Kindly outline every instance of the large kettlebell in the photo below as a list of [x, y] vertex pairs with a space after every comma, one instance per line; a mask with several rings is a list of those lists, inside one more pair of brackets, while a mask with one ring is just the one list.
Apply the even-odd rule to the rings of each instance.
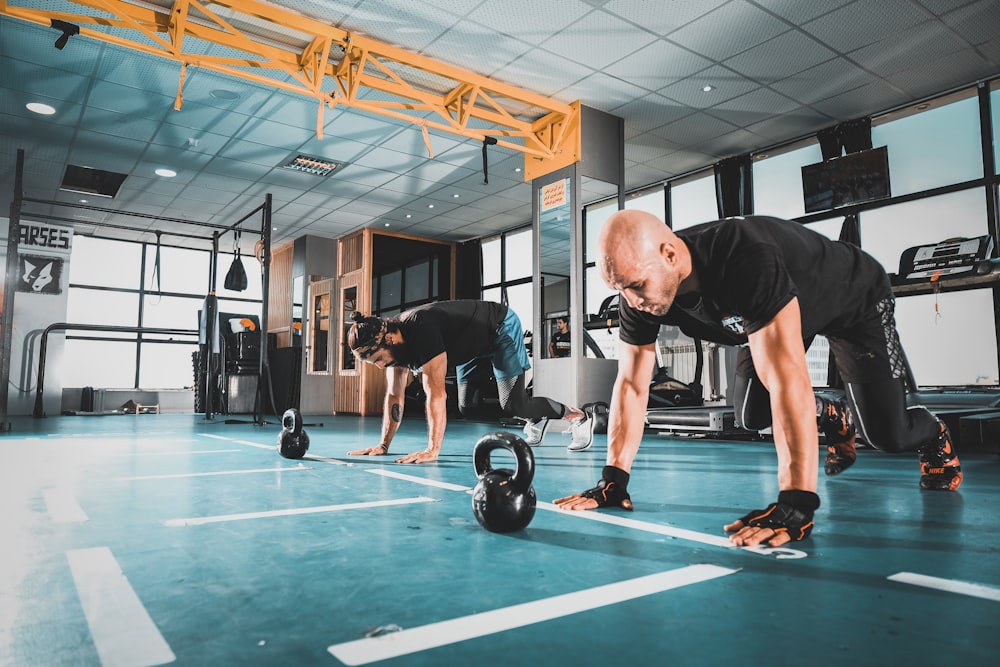
[[608, 429], [609, 409], [609, 404], [602, 401], [587, 403], [580, 408], [594, 420], [593, 431], [596, 434], [606, 434]]
[[299, 411], [293, 407], [283, 413], [282, 422], [283, 428], [279, 435], [277, 448], [280, 455], [285, 458], [292, 459], [300, 459], [308, 452], [309, 442], [309, 437], [303, 428], [303, 420]]
[[[536, 504], [536, 494], [531, 484], [534, 473], [534, 458], [531, 449], [520, 437], [508, 432], [497, 432], [481, 437], [474, 447], [474, 467], [479, 480], [474, 490], [472, 500], [473, 511], [479, 523], [489, 531], [499, 533], [515, 532], [526, 527], [534, 516]], [[493, 469], [490, 460], [490, 453], [498, 449], [508, 450], [515, 456], [516, 470]]]

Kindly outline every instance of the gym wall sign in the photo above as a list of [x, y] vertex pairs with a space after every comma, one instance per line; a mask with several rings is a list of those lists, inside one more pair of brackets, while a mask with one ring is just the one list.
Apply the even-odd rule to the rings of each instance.
[[19, 249], [24, 250], [64, 255], [69, 255], [71, 250], [73, 233], [73, 228], [34, 222], [21, 222], [19, 226]]
[[21, 254], [19, 258], [19, 267], [16, 291], [38, 294], [57, 295], [61, 293], [61, 281], [64, 259], [58, 257], [25, 255]]

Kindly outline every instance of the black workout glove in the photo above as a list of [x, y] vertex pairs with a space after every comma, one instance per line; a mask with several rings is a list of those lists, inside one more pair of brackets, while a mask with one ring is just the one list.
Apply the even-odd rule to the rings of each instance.
[[809, 536], [813, 526], [813, 516], [815, 511], [820, 505], [819, 496], [813, 492], [797, 490], [779, 491], [778, 502], [770, 504], [766, 509], [752, 511], [740, 519], [745, 526], [764, 528], [771, 528], [776, 534], [786, 532], [793, 541], [801, 540]]
[[598, 507], [615, 506], [631, 511], [633, 507], [630, 497], [627, 491], [627, 485], [630, 477], [628, 473], [614, 466], [604, 466], [602, 470], [602, 479], [596, 486], [580, 494], [582, 497], [594, 499], [598, 502]]

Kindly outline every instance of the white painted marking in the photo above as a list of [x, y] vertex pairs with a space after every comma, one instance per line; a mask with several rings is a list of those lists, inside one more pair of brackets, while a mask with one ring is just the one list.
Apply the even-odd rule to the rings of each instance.
[[264, 444], [256, 442], [245, 440], [230, 439], [230, 441], [236, 443], [267, 450], [277, 450], [277, 442], [270, 444]]
[[436, 502], [434, 498], [422, 497], [333, 505], [267, 511], [192, 518], [174, 519], [168, 520], [163, 523], [171, 527], [199, 525], [230, 521], [298, 515], [358, 509], [363, 509], [428, 502]]
[[311, 470], [308, 466], [294, 466], [259, 469], [251, 469], [189, 473], [137, 476], [118, 478], [118, 481], [134, 481], [164, 479], [171, 479], [186, 478], [229, 475], [262, 473], [273, 472], [287, 472]]
[[303, 460], [310, 460], [328, 463], [336, 465], [341, 465], [349, 467], [353, 467], [354, 463], [331, 458], [317, 455], [306, 454], [303, 458]]
[[694, 531], [657, 524], [598, 512], [590, 511], [563, 510], [551, 503], [538, 502], [536, 508], [584, 519], [601, 522], [701, 543], [724, 548], [744, 550], [763, 555], [773, 555], [779, 559], [795, 559], [807, 557], [807, 553], [793, 548], [760, 546], [746, 547], [737, 547], [726, 537], [701, 533]]
[[467, 491], [471, 490], [469, 487], [405, 474], [390, 470], [380, 469], [366, 469], [367, 472], [384, 476], [413, 482], [434, 487], [457, 491]]
[[889, 580], [954, 593], [1000, 602], [1000, 588], [978, 584], [941, 578], [909, 572], [900, 572], [887, 577]]
[[78, 503], [74, 495], [68, 489], [58, 488], [43, 491], [43, 497], [49, 516], [54, 523], [75, 523], [88, 521], [88, 517]]
[[276, 449], [276, 440], [274, 444], [263, 444], [256, 442], [236, 439], [209, 433], [199, 433], [198, 435], [209, 438], [221, 440], [238, 444], [241, 444], [257, 448], [272, 450]]
[[240, 452], [245, 451], [241, 449], [221, 449], [219, 450], [182, 451], [147, 452], [139, 452], [127, 454], [131, 456], [141, 457], [146, 456], [180, 456], [193, 455]]
[[106, 546], [68, 551], [67, 556], [72, 575], [93, 640], [102, 664], [133, 667], [159, 665], [173, 662], [176, 658], [129, 583], [112, 553]]
[[699, 564], [602, 586], [408, 629], [393, 633], [328, 646], [329, 653], [347, 665], [360, 665], [401, 656], [484, 636], [597, 608], [732, 574], [738, 571], [709, 564]]

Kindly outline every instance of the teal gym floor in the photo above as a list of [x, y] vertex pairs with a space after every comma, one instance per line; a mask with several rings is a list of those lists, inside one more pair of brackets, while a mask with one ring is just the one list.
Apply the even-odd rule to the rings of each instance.
[[[821, 506], [812, 538], [783, 550], [730, 548], [721, 526], [776, 498], [775, 457], [770, 442], [646, 436], [629, 484], [636, 510], [572, 513], [553, 510], [552, 499], [593, 486], [605, 458], [606, 436], [582, 454], [566, 452], [569, 436], [552, 431], [535, 451], [538, 509], [530, 526], [517, 534], [495, 535], [478, 526], [471, 509], [473, 442], [500, 425], [451, 421], [438, 463], [404, 466], [387, 457], [347, 457], [346, 451], [378, 442], [379, 418], [305, 417], [311, 450], [302, 462], [281, 459], [273, 448], [281, 426], [206, 420], [203, 415], [120, 415], [96, 417], [19, 418], [0, 438], [0, 665], [56, 667], [97, 665], [322, 666], [379, 664], [393, 667], [503, 665], [559, 667], [702, 665], [997, 665], [1000, 644], [1000, 459], [994, 451], [960, 452], [966, 480], [958, 493], [919, 491], [916, 455], [894, 456], [861, 449], [856, 467], [838, 477], [820, 479]], [[392, 456], [424, 448], [424, 419], [407, 417], [393, 444]], [[505, 452], [494, 452], [494, 467], [512, 465]]]

